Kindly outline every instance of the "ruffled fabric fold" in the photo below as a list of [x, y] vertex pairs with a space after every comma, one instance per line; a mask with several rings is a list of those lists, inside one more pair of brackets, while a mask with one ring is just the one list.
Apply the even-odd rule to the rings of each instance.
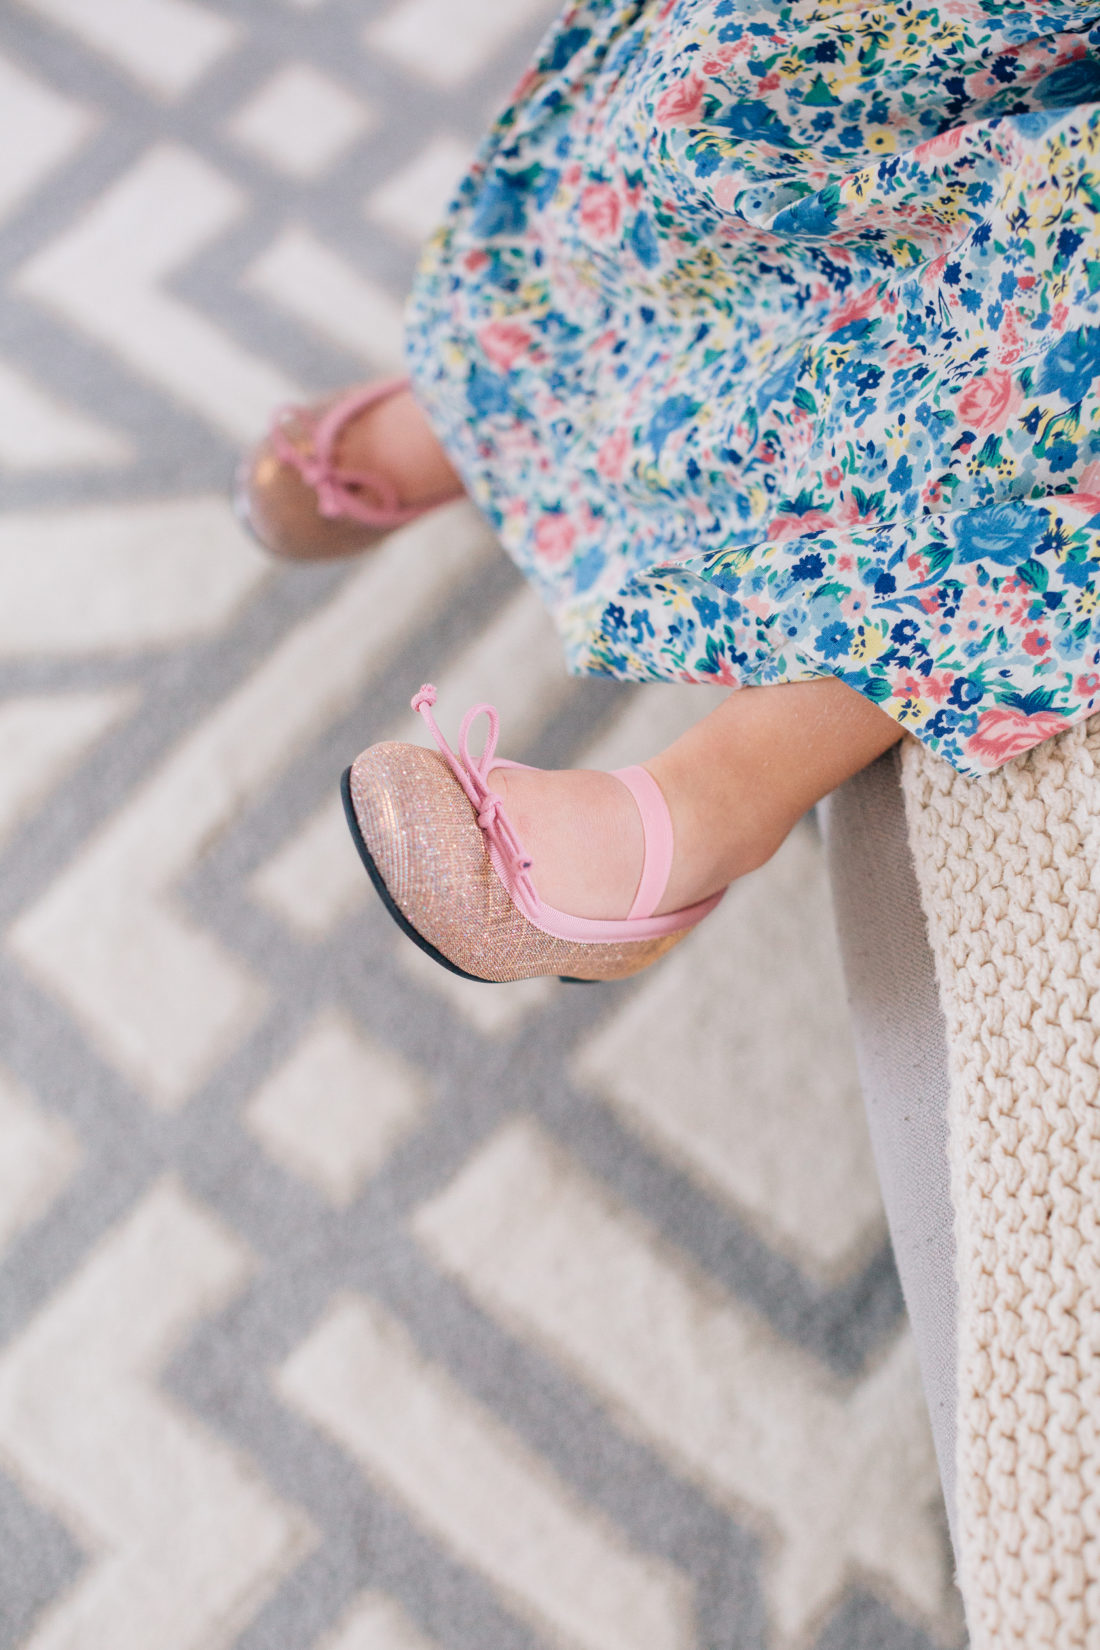
[[1100, 7], [974, 1], [949, 6], [767, 5], [740, 0], [586, 0], [559, 20], [424, 254], [409, 309], [408, 349], [417, 390], [471, 492], [558, 621], [571, 669], [620, 677], [751, 685], [833, 674], [856, 687], [964, 773], [981, 774], [1089, 713], [1100, 700], [1100, 400]]

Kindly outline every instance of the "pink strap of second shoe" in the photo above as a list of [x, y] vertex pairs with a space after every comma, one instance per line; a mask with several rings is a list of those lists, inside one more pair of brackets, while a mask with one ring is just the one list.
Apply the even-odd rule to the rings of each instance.
[[639, 810], [643, 829], [643, 869], [628, 920], [647, 918], [653, 915], [666, 889], [673, 859], [674, 837], [670, 813], [660, 786], [647, 769], [640, 765], [611, 770], [629, 789]]

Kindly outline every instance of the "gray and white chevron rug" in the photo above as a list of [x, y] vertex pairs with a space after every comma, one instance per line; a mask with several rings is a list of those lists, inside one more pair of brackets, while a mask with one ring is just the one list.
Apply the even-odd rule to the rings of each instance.
[[276, 403], [395, 364], [401, 297], [421, 237], [549, 13], [541, 0], [7, 0], [0, 10], [0, 1282], [0, 1650], [952, 1650], [962, 1642], [931, 1448], [862, 1121], [818, 845], [809, 824], [665, 965], [619, 988], [475, 987], [428, 966], [371, 901], [337, 806], [338, 773], [372, 739], [415, 735], [407, 699], [426, 676], [438, 681], [445, 720], [484, 696], [504, 707], [506, 750], [535, 763], [637, 761], [709, 704], [706, 693], [570, 682], [543, 614], [466, 506], [413, 526], [362, 565], [308, 570], [273, 567], [240, 536], [225, 498], [235, 455]]

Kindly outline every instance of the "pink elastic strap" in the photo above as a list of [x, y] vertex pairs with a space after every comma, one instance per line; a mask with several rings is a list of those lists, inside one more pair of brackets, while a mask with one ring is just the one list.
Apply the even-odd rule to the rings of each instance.
[[674, 840], [672, 823], [667, 804], [659, 785], [647, 769], [640, 765], [613, 770], [614, 774], [630, 791], [638, 808], [643, 827], [644, 851], [643, 866], [639, 883], [627, 920], [652, 917], [665, 891], [673, 860]]

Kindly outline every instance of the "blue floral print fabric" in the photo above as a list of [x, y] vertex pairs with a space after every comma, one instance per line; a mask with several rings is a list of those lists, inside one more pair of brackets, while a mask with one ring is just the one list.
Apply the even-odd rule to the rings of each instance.
[[416, 390], [473, 495], [557, 619], [571, 669], [629, 679], [760, 685], [833, 675], [860, 691], [964, 773], [988, 772], [1093, 710], [1100, 689], [1100, 5], [961, 0], [864, 6], [844, 0], [580, 0], [561, 17], [485, 144], [421, 262], [409, 306], [408, 349]]

